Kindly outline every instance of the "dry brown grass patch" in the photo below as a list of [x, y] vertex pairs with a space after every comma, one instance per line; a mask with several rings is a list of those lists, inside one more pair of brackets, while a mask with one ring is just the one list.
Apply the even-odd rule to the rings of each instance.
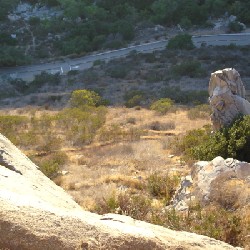
[[138, 177], [134, 176], [134, 177], [117, 174], [118, 175], [111, 175], [103, 177], [103, 182], [108, 183], [112, 182], [117, 184], [118, 185], [123, 186], [127, 188], [129, 188], [141, 190], [144, 188], [144, 184], [141, 177]]

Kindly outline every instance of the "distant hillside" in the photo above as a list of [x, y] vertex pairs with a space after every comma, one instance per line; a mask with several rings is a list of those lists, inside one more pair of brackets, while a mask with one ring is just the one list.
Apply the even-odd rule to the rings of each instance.
[[[165, 27], [169, 27], [179, 24], [186, 30], [198, 25], [200, 27], [209, 27], [213, 26], [211, 18], [233, 15], [237, 16], [237, 20], [248, 25], [250, 22], [250, 2], [246, 0], [242, 1], [228, 0], [155, 0], [157, 1], [149, 0], [144, 1], [134, 0], [127, 1], [123, 0], [112, 1], [110, 0], [95, 1], [89, 0], [73, 1], [63, 0], [28, 0], [20, 5], [18, 0], [0, 0], [1, 9], [0, 10], [1, 29], [0, 34], [0, 66], [10, 66], [21, 65], [44, 59], [70, 55], [82, 55], [88, 52], [108, 48], [118, 48], [124, 46], [135, 37], [139, 30], [151, 27], [159, 24]], [[240, 28], [234, 22], [231, 27], [236, 31]]]

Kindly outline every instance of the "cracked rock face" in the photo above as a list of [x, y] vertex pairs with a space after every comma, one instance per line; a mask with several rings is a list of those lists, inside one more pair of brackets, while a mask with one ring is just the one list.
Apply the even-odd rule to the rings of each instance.
[[[241, 201], [243, 203], [250, 199], [250, 192], [246, 192], [250, 189], [250, 164], [245, 162], [241, 162], [232, 158], [224, 159], [219, 156], [210, 161], [201, 161], [194, 164], [193, 169], [191, 175], [187, 176], [182, 180], [181, 184], [174, 197], [172, 203], [172, 207], [178, 210], [187, 210], [189, 205], [192, 201], [197, 200], [203, 204], [207, 204], [215, 199], [216, 195], [221, 192], [227, 191], [219, 189], [223, 189], [223, 182], [234, 182], [233, 188], [237, 191], [239, 196], [243, 195]], [[245, 190], [245, 194], [241, 194], [241, 190]], [[238, 182], [241, 184], [237, 187]], [[241, 188], [238, 191], [237, 188]]]
[[118, 249], [122, 250], [129, 249], [145, 250], [170, 249], [183, 249], [187, 250], [208, 249], [237, 249], [227, 244], [201, 235], [184, 232], [178, 232], [144, 222], [135, 220], [129, 217], [120, 215], [110, 214], [102, 216], [85, 211], [62, 189], [56, 185], [39, 171], [38, 167], [33, 163], [24, 155], [6, 138], [0, 134], [0, 150], [1, 154], [0, 165], [0, 249], [20, 249], [45, 250], [76, 249]]
[[241, 80], [239, 73], [235, 69], [231, 68], [227, 68], [222, 70], [219, 70], [211, 74], [208, 91], [209, 95], [210, 104], [212, 108], [212, 114], [211, 118], [213, 125], [214, 130], [218, 130], [223, 127], [230, 125], [233, 120], [240, 114], [245, 115], [250, 115], [250, 104], [245, 98], [245, 88]]

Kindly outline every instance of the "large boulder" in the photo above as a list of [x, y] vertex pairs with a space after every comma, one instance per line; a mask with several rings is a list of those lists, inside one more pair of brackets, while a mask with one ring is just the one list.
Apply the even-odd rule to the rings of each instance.
[[39, 249], [43, 250], [56, 249], [139, 249], [143, 250], [162, 249], [193, 249], [237, 249], [227, 244], [207, 237], [185, 232], [178, 232], [144, 222], [135, 220], [129, 217], [113, 214], [109, 214], [102, 216], [85, 211], [67, 194], [39, 171], [38, 167], [33, 163], [24, 155], [4, 136], [0, 135], [0, 149], [1, 153], [0, 162], [0, 249], [30, 249], [34, 250]]
[[213, 125], [214, 130], [218, 130], [223, 127], [230, 125], [235, 118], [241, 114], [244, 115], [250, 115], [250, 104], [245, 98], [245, 88], [241, 80], [239, 73], [235, 69], [231, 68], [227, 68], [222, 70], [219, 70], [211, 74], [208, 91], [209, 95], [210, 104], [212, 108], [212, 114], [211, 118]]
[[235, 205], [243, 207], [249, 205], [250, 195], [250, 163], [242, 162], [231, 158], [225, 159], [219, 156], [210, 161], [200, 161], [194, 164], [192, 174], [184, 177], [172, 201], [172, 207], [178, 210], [187, 210], [192, 202], [198, 202], [204, 205], [206, 205], [212, 202], [227, 203], [228, 206], [233, 206], [228, 208], [232, 209]]

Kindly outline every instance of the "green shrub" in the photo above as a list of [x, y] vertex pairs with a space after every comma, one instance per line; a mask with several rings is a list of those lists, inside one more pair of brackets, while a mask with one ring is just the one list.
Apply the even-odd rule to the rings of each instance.
[[30, 63], [30, 58], [24, 54], [24, 51], [14, 46], [4, 45], [0, 45], [0, 66], [7, 67], [11, 66], [15, 66], [24, 65]]
[[180, 22], [180, 26], [185, 29], [190, 29], [192, 27], [192, 23], [189, 18], [188, 18], [184, 16], [185, 17], [181, 18]]
[[88, 144], [92, 141], [95, 135], [97, 130], [104, 124], [107, 110], [104, 106], [97, 107], [93, 107], [84, 105], [79, 108], [74, 108], [66, 109], [59, 113], [58, 117], [57, 126], [65, 132], [66, 140], [76, 146]]
[[211, 237], [226, 242], [235, 246], [242, 246], [245, 240], [244, 237], [245, 236], [243, 230], [245, 226], [240, 216], [235, 214], [216, 207], [212, 208], [202, 209], [199, 204], [194, 204], [189, 207], [188, 213], [181, 213], [177, 211], [165, 209], [159, 212], [155, 211], [152, 211], [151, 223], [158, 224], [174, 230], [181, 230], [186, 231], [193, 232]]
[[193, 154], [193, 148], [205, 141], [207, 141], [211, 132], [211, 127], [209, 127], [207, 126], [202, 129], [192, 130], [187, 132], [187, 134], [183, 137], [177, 137], [171, 146], [174, 153], [177, 154], [183, 154], [185, 160], [189, 160], [195, 159], [195, 156]]
[[162, 98], [157, 101], [153, 102], [150, 107], [150, 109], [155, 111], [160, 114], [164, 115], [165, 114], [170, 110], [173, 105], [173, 101], [171, 99], [167, 98]]
[[10, 13], [8, 12], [11, 12], [13, 8], [17, 6], [19, 2], [18, 0], [11, 0], [7, 1], [3, 0], [0, 0], [0, 7], [1, 5], [0, 12], [0, 20], [2, 21], [6, 19], [8, 14]]
[[144, 58], [146, 63], [153, 63], [157, 61], [157, 59], [155, 55], [155, 53], [145, 53], [147, 54], [143, 54], [143, 58]]
[[20, 140], [19, 135], [21, 131], [24, 131], [29, 121], [29, 120], [27, 117], [23, 116], [17, 116], [5, 115], [1, 115], [0, 118], [0, 132], [4, 135], [15, 144], [19, 144]]
[[28, 21], [31, 26], [36, 26], [40, 24], [40, 18], [38, 17], [30, 17]]
[[117, 78], [124, 79], [127, 75], [130, 70], [130, 67], [129, 66], [124, 64], [125, 65], [118, 65], [110, 67], [107, 71], [107, 73], [110, 77], [115, 78]]
[[93, 66], [96, 66], [105, 64], [105, 61], [103, 60], [97, 59], [99, 60], [95, 60], [93, 63]]
[[222, 129], [211, 135], [211, 129], [209, 128], [189, 131], [181, 140], [176, 142], [176, 148], [183, 152], [186, 157], [187, 158], [203, 160], [211, 160], [219, 155], [225, 158], [231, 157], [243, 161], [250, 162], [250, 156], [249, 152], [250, 148], [250, 116], [244, 116], [243, 118], [239, 118], [230, 126]]
[[72, 92], [70, 100], [70, 104], [72, 108], [79, 108], [86, 105], [89, 106], [98, 106], [101, 100], [101, 98], [98, 94], [93, 91], [92, 91], [84, 89], [82, 90], [76, 90]]
[[176, 103], [187, 104], [191, 104], [189, 103], [195, 104], [206, 103], [208, 99], [208, 92], [206, 91], [200, 90], [202, 91], [194, 90], [189, 90], [183, 91], [178, 87], [173, 87], [167, 86], [162, 92], [162, 97], [167, 98], [171, 98]]
[[112, 49], [117, 49], [121, 48], [125, 46], [125, 43], [122, 41], [118, 40], [114, 40], [112, 41], [111, 41], [105, 44], [105, 48]]
[[17, 44], [17, 39], [13, 38], [12, 38], [10, 33], [2, 32], [0, 34], [0, 45], [7, 45], [16, 46]]
[[190, 60], [192, 61], [185, 61], [180, 64], [173, 66], [172, 65], [171, 72], [172, 72], [174, 76], [188, 76], [192, 78], [197, 77], [202, 77], [206, 75], [206, 72], [202, 67], [200, 62], [195, 60]]
[[194, 48], [194, 45], [192, 41], [192, 36], [188, 34], [180, 34], [182, 35], [178, 35], [173, 38], [170, 39], [167, 46], [168, 49], [180, 49], [189, 50]]
[[40, 169], [44, 174], [50, 178], [52, 178], [56, 176], [60, 167], [61, 167], [66, 163], [68, 159], [67, 155], [63, 152], [56, 152], [42, 157], [40, 156], [31, 156], [31, 160], [35, 162], [34, 163], [38, 165]]
[[177, 176], [163, 175], [156, 172], [152, 174], [147, 178], [147, 187], [150, 194], [155, 197], [164, 199], [165, 203], [165, 204], [169, 204], [170, 201], [174, 194], [179, 183], [179, 177]]
[[236, 21], [232, 22], [230, 22], [228, 26], [229, 32], [236, 33], [243, 31], [243, 25]]
[[151, 209], [151, 202], [148, 198], [143, 195], [131, 195], [127, 193], [121, 193], [117, 195], [113, 194], [109, 196], [109, 197], [98, 202], [94, 211], [100, 214], [111, 213], [118, 213], [124, 215], [130, 216], [135, 219], [141, 220], [145, 220], [148, 214], [150, 213]]
[[137, 90], [133, 90], [126, 92], [124, 96], [125, 104], [126, 107], [131, 108], [136, 106], [140, 106], [141, 105], [144, 100], [145, 102], [145, 93], [143, 91]]
[[46, 84], [53, 86], [54, 86], [60, 83], [61, 78], [59, 74], [60, 73], [55, 74], [51, 74], [44, 71], [37, 75], [36, 74], [34, 80], [28, 83], [29, 82], [25, 82], [25, 84], [21, 84], [23, 83], [19, 81], [13, 81], [12, 83], [15, 88], [21, 93], [23, 94], [27, 94], [31, 93], [36, 92], [42, 87]]
[[136, 95], [134, 96], [125, 103], [125, 106], [128, 108], [130, 108], [141, 105], [143, 100], [144, 100], [143, 96], [141, 95]]

